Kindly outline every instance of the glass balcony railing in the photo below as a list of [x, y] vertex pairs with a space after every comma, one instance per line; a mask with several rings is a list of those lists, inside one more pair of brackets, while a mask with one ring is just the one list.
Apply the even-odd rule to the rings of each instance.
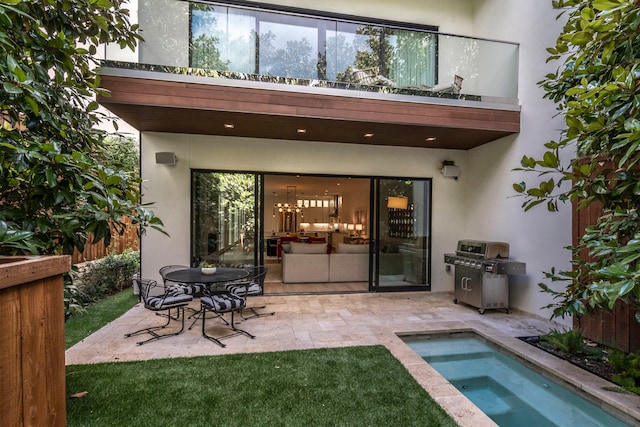
[[173, 0], [132, 0], [130, 4], [131, 22], [139, 24], [144, 40], [135, 51], [123, 50], [113, 45], [106, 46], [104, 66], [148, 70], [222, 78], [242, 79], [303, 85], [476, 100], [495, 99], [512, 102], [517, 98], [518, 44], [456, 36], [430, 31], [384, 26], [368, 23], [208, 3]]

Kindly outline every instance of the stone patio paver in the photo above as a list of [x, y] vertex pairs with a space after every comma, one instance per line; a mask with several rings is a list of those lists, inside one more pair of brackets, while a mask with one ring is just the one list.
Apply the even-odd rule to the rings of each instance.
[[[397, 334], [413, 334], [472, 329], [508, 346], [523, 349], [526, 345], [513, 337], [544, 334], [552, 328], [562, 329], [562, 325], [517, 310], [509, 313], [487, 310], [483, 316], [474, 308], [461, 304], [453, 304], [452, 293], [411, 292], [407, 293], [375, 293], [269, 296], [253, 298], [252, 305], [267, 304], [267, 311], [276, 311], [275, 315], [238, 322], [240, 327], [255, 335], [255, 339], [239, 336], [223, 340], [227, 347], [223, 348], [202, 337], [200, 321], [190, 330], [186, 329], [191, 323], [187, 322], [184, 334], [137, 346], [137, 337], [125, 338], [124, 334], [156, 323], [161, 324], [165, 321], [138, 304], [122, 316], [66, 351], [66, 361], [68, 365], [106, 362], [245, 353], [366, 345], [385, 345], [442, 407], [462, 426], [492, 426], [496, 425], [406, 345]], [[536, 364], [537, 358], [563, 372], [563, 376], [579, 378], [582, 382], [581, 388], [598, 391], [605, 401], [620, 406], [640, 420], [640, 397], [602, 392], [602, 380], [594, 376], [586, 376], [576, 367], [567, 363], [549, 362], [547, 354], [531, 354], [531, 348], [525, 348], [521, 353]], [[207, 320], [208, 333], [216, 334], [217, 327], [222, 335], [226, 330], [221, 321]], [[192, 303], [193, 309], [198, 307], [197, 300]]]

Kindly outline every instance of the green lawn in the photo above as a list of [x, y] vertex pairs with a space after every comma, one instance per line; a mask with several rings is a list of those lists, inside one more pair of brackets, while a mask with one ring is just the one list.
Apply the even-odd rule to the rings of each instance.
[[[155, 426], [305, 426], [456, 426], [455, 422], [431, 398], [383, 345], [331, 349], [245, 354], [67, 366], [66, 374], [68, 426]], [[66, 344], [68, 348], [124, 313], [138, 301], [129, 289], [88, 308], [86, 313], [68, 320], [66, 324]], [[74, 398], [70, 396], [84, 392], [84, 397]]]
[[95, 304], [88, 307], [84, 313], [70, 317], [65, 324], [65, 348], [69, 348], [75, 344], [93, 333], [105, 325], [121, 316], [138, 302], [138, 296], [134, 295], [132, 289], [126, 289]]
[[383, 345], [343, 348], [151, 360], [140, 362], [124, 362], [67, 366], [67, 396], [77, 393], [88, 392], [84, 397], [67, 400], [68, 426], [362, 426], [456, 426], [454, 422], [415, 381], [397, 359]]

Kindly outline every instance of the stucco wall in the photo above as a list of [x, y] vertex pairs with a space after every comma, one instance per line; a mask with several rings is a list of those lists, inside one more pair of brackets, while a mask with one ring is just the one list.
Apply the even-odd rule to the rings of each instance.
[[[563, 122], [555, 117], [554, 105], [542, 99], [543, 93], [536, 83], [555, 65], [545, 64], [545, 48], [552, 45], [560, 28], [549, 2], [532, 2], [528, 0], [498, 0], [456, 1], [408, 0], [400, 2], [327, 0], [321, 5], [324, 9], [341, 13], [436, 25], [444, 32], [520, 42], [519, 100], [522, 106], [522, 129], [519, 135], [505, 138], [470, 151], [403, 148], [321, 143], [290, 143], [286, 141], [147, 133], [142, 135], [144, 202], [155, 202], [155, 210], [163, 220], [171, 238], [151, 230], [143, 240], [142, 263], [144, 277], [157, 277], [158, 268], [164, 264], [189, 263], [190, 168], [276, 172], [429, 177], [433, 178], [432, 267], [432, 291], [453, 290], [453, 274], [445, 271], [442, 254], [453, 250], [458, 239], [471, 238], [508, 241], [513, 257], [527, 263], [527, 276], [513, 277], [511, 285], [511, 307], [546, 316], [550, 314], [539, 309], [552, 301], [547, 295], [539, 292], [537, 283], [544, 280], [543, 271], [554, 265], [565, 269], [569, 264], [569, 252], [561, 248], [571, 244], [571, 206], [565, 206], [559, 214], [549, 214], [542, 208], [525, 213], [520, 206], [523, 200], [513, 197], [512, 183], [522, 179], [519, 173], [513, 172], [523, 154], [538, 154], [543, 142], [556, 138]], [[443, 160], [453, 160], [462, 170], [458, 180], [443, 177], [439, 171]], [[174, 151], [180, 159], [174, 167], [155, 164], [154, 155], [158, 151]], [[315, 2], [291, 0], [272, 2], [300, 7], [314, 8]]]
[[[433, 178], [433, 255], [434, 264], [432, 290], [437, 291], [450, 290], [453, 286], [445, 280], [443, 268], [439, 268], [444, 253], [454, 248], [466, 216], [463, 208], [467, 152], [454, 150], [428, 150], [412, 148], [385, 147], [309, 142], [298, 142], [293, 145], [286, 141], [154, 133], [143, 133], [142, 138], [142, 148], [144, 179], [144, 202], [154, 202], [154, 211], [163, 219], [170, 238], [152, 230], [143, 238], [142, 263], [142, 273], [144, 277], [157, 277], [157, 271], [164, 264], [189, 264], [190, 245], [190, 169], [248, 170], [253, 171], [372, 176], [407, 176]], [[459, 180], [443, 177], [439, 171], [443, 160], [452, 160], [464, 170]], [[155, 152], [174, 151], [179, 159], [175, 167], [155, 163]]]
[[[554, 104], [542, 98], [545, 92], [535, 84], [557, 67], [557, 63], [546, 64], [546, 47], [553, 46], [562, 26], [554, 20], [556, 13], [549, 2], [483, 0], [476, 2], [474, 31], [490, 38], [517, 40], [520, 44], [519, 100], [522, 107], [520, 134], [470, 151], [468, 172], [472, 177], [467, 188], [467, 210], [475, 212], [467, 218], [468, 229], [482, 238], [508, 241], [511, 245], [511, 253], [514, 257], [527, 263], [527, 276], [513, 277], [511, 281], [511, 305], [529, 312], [539, 312], [542, 316], [549, 317], [551, 312], [540, 308], [552, 302], [548, 295], [540, 292], [538, 282], [545, 282], [543, 272], [554, 266], [564, 269], [570, 269], [570, 252], [561, 248], [571, 245], [571, 204], [563, 205], [559, 213], [549, 213], [543, 204], [525, 213], [521, 207], [523, 199], [515, 196], [512, 183], [534, 179], [533, 175], [514, 171], [523, 155], [538, 156], [543, 152], [543, 143], [558, 138], [563, 122], [560, 117], [554, 117], [556, 113]], [[566, 324], [570, 324], [570, 319], [565, 319]]]

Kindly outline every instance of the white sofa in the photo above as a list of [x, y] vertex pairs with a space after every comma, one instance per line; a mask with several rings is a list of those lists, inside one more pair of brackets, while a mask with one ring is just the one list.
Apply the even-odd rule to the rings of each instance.
[[338, 244], [336, 253], [326, 254], [326, 244], [312, 244], [291, 242], [290, 246], [284, 246], [282, 257], [282, 283], [313, 283], [336, 282], [355, 282], [368, 281], [369, 274], [368, 245], [358, 245]]

